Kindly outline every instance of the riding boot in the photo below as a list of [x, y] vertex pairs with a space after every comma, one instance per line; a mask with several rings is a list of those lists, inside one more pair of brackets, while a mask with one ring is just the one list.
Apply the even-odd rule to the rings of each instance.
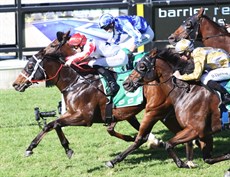
[[119, 88], [120, 88], [115, 79], [109, 70], [108, 70], [101, 66], [96, 66], [98, 65], [94, 66], [93, 66], [96, 70], [97, 68], [98, 73], [102, 75], [104, 77], [107, 82], [110, 89], [110, 90], [107, 94], [107, 95], [112, 96], [116, 95], [119, 90]]
[[225, 105], [230, 103], [230, 94], [228, 92], [222, 85], [215, 81], [210, 80], [209, 82], [208, 80], [207, 86], [214, 90], [219, 91], [221, 93], [222, 97], [222, 103], [225, 104]]

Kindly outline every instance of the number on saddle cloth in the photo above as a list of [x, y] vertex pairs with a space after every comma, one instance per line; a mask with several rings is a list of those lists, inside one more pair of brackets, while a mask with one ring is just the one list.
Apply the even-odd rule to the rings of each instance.
[[[125, 66], [121, 66], [123, 67], [114, 67], [113, 70], [114, 71], [117, 73], [116, 81], [120, 88], [117, 94], [111, 99], [113, 99], [112, 101], [114, 105], [114, 107], [118, 108], [131, 106], [135, 106], [141, 104], [143, 101], [143, 89], [144, 88], [140, 87], [134, 92], [133, 93], [125, 91], [122, 84], [123, 84], [124, 81], [129, 75], [132, 71], [133, 70], [127, 70], [129, 69]], [[133, 67], [135, 67], [136, 63], [143, 57], [147, 54], [145, 53], [139, 53], [133, 56]], [[106, 93], [109, 88], [108, 89], [107, 83], [104, 79], [103, 77], [100, 77], [103, 87]]]

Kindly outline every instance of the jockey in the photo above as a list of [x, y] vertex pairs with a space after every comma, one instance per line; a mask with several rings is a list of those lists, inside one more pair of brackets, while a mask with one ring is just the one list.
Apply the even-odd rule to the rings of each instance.
[[175, 51], [179, 53], [182, 59], [188, 59], [192, 58], [194, 62], [194, 70], [192, 73], [188, 74], [180, 75], [179, 71], [175, 71], [173, 75], [177, 78], [183, 80], [187, 81], [190, 80], [201, 80], [201, 82], [214, 90], [216, 90], [220, 92], [223, 96], [223, 104], [229, 104], [230, 102], [230, 95], [226, 89], [217, 82], [216, 81], [230, 80], [230, 67], [229, 62], [230, 58], [228, 53], [222, 49], [207, 47], [197, 47], [195, 50], [192, 42], [186, 39], [183, 39], [177, 43], [175, 47]]
[[86, 58], [90, 57], [94, 58], [88, 62], [88, 65], [95, 69], [105, 78], [108, 83], [109, 88], [110, 86], [110, 92], [106, 94], [109, 95], [115, 95], [119, 90], [119, 85], [117, 84], [115, 79], [108, 69], [103, 68], [106, 67], [116, 67], [126, 65], [128, 62], [128, 57], [126, 53], [117, 45], [106, 45], [106, 43], [102, 41], [95, 41], [95, 39], [87, 39], [85, 35], [79, 33], [75, 33], [77, 34], [72, 35], [69, 41], [68, 40], [68, 44], [72, 46], [76, 49], [77, 53], [71, 56], [66, 57], [66, 63], [64, 64], [69, 66], [74, 62], [79, 62]]
[[[146, 44], [152, 41], [154, 37], [154, 33], [151, 27], [150, 26], [143, 17], [139, 16], [122, 16], [114, 17], [110, 14], [103, 14], [99, 19], [99, 27], [110, 33], [112, 32], [113, 34], [112, 38], [108, 40], [108, 43], [113, 43], [118, 45], [122, 48], [127, 48], [129, 45], [128, 49], [132, 52], [138, 47]], [[126, 34], [129, 36], [123, 41], [125, 42], [120, 42], [121, 38], [121, 34]]]

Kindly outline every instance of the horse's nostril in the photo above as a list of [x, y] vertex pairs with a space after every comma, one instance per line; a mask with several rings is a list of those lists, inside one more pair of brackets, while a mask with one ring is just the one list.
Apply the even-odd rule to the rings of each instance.
[[169, 41], [175, 41], [175, 37], [172, 35], [171, 34], [168, 38]]
[[171, 35], [167, 38], [171, 40], [172, 39], [173, 39], [175, 38]]

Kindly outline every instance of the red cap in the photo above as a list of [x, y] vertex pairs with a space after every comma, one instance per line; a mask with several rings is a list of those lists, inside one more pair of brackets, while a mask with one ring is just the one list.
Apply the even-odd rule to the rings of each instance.
[[79, 33], [75, 33], [77, 34], [72, 35], [68, 43], [71, 45], [76, 46], [80, 46], [81, 47], [85, 45], [87, 40], [86, 36], [82, 34]]

